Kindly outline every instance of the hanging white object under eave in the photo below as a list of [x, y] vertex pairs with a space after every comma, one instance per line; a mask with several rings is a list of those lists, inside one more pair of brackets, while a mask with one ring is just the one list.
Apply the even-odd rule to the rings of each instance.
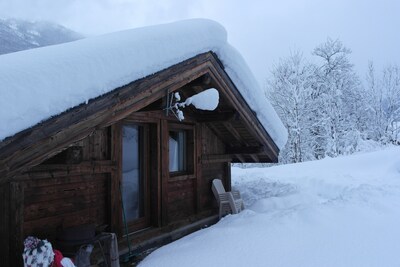
[[214, 88], [210, 88], [186, 99], [185, 104], [187, 106], [191, 104], [197, 108], [198, 109], [203, 110], [207, 110], [211, 111], [216, 109], [219, 103], [219, 95], [218, 91]]
[[[166, 99], [168, 104], [165, 109], [167, 112], [167, 116], [170, 110], [180, 122], [184, 120], [184, 115], [182, 109], [192, 104], [196, 109], [212, 111], [216, 109], [219, 103], [219, 95], [218, 91], [214, 88], [210, 88], [192, 96], [188, 98], [182, 102], [177, 102], [181, 100], [180, 92], [176, 92]], [[174, 100], [176, 101], [174, 104]]]

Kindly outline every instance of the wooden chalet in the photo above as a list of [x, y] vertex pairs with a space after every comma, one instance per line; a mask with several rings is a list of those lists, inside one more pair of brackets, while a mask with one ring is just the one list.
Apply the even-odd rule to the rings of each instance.
[[[136, 249], [163, 244], [217, 221], [217, 205], [211, 190], [211, 179], [220, 178], [229, 191], [231, 184], [231, 162], [277, 162], [279, 149], [230, 79], [218, 58], [213, 52], [205, 52], [144, 78], [137, 80], [53, 117], [0, 142], [0, 266], [22, 266], [23, 241], [29, 234], [54, 242], [57, 229], [87, 224], [92, 224], [118, 234], [121, 253], [126, 252], [124, 217], [126, 218], [132, 247]], [[190, 107], [185, 108], [185, 120], [181, 122], [172, 114], [167, 115], [165, 109], [169, 94], [179, 92], [183, 99], [208, 89], [215, 88], [219, 91], [219, 106], [213, 111], [205, 111]]]

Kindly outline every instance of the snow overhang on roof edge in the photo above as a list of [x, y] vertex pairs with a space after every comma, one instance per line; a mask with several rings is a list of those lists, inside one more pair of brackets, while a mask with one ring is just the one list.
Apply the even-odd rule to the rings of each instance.
[[213, 51], [224, 65], [226, 72], [276, 144], [281, 149], [287, 141], [287, 131], [272, 106], [268, 101], [245, 61], [238, 51], [228, 44], [226, 30], [216, 22], [204, 19], [191, 19], [172, 23], [129, 30], [84, 39], [69, 43], [45, 47], [8, 54], [0, 55], [0, 105], [3, 109], [0, 113], [0, 140], [33, 126], [42, 121], [114, 89], [167, 68], [204, 52]]

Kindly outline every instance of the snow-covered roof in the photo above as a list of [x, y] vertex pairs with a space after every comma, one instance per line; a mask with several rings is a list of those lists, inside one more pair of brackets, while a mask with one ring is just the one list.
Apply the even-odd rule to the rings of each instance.
[[266, 99], [262, 90], [242, 57], [233, 47], [228, 44], [226, 30], [219, 24], [213, 21], [201, 19], [194, 19], [167, 24], [122, 31], [63, 44], [23, 51], [0, 56], [0, 140], [13, 135], [40, 122], [64, 111], [133, 81], [147, 76], [202, 53], [212, 51], [217, 54], [224, 66], [227, 73], [279, 148], [283, 147], [287, 139], [287, 132], [272, 106]]

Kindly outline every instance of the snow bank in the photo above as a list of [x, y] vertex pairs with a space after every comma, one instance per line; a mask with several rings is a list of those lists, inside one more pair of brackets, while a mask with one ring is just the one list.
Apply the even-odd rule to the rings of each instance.
[[34, 125], [43, 120], [135, 80], [142, 78], [204, 52], [214, 51], [223, 63], [227, 72], [243, 96], [256, 113], [259, 119], [273, 139], [278, 147], [283, 147], [287, 138], [287, 133], [285, 128], [270, 104], [266, 99], [244, 60], [227, 42], [227, 34], [224, 28], [216, 22], [202, 19], [197, 19], [118, 32], [59, 45], [29, 50], [0, 56], [0, 90], [1, 94], [0, 103], [2, 110], [0, 114], [0, 140], [5, 138]]
[[232, 179], [234, 187], [240, 190], [247, 206], [246, 210], [240, 214], [227, 216], [217, 224], [176, 241], [153, 252], [139, 265], [140, 267], [153, 266], [278, 266], [282, 267], [305, 266], [309, 267], [386, 266], [400, 266], [400, 230], [399, 226], [400, 222], [400, 146], [381, 151], [318, 161], [267, 168], [232, 169]]

